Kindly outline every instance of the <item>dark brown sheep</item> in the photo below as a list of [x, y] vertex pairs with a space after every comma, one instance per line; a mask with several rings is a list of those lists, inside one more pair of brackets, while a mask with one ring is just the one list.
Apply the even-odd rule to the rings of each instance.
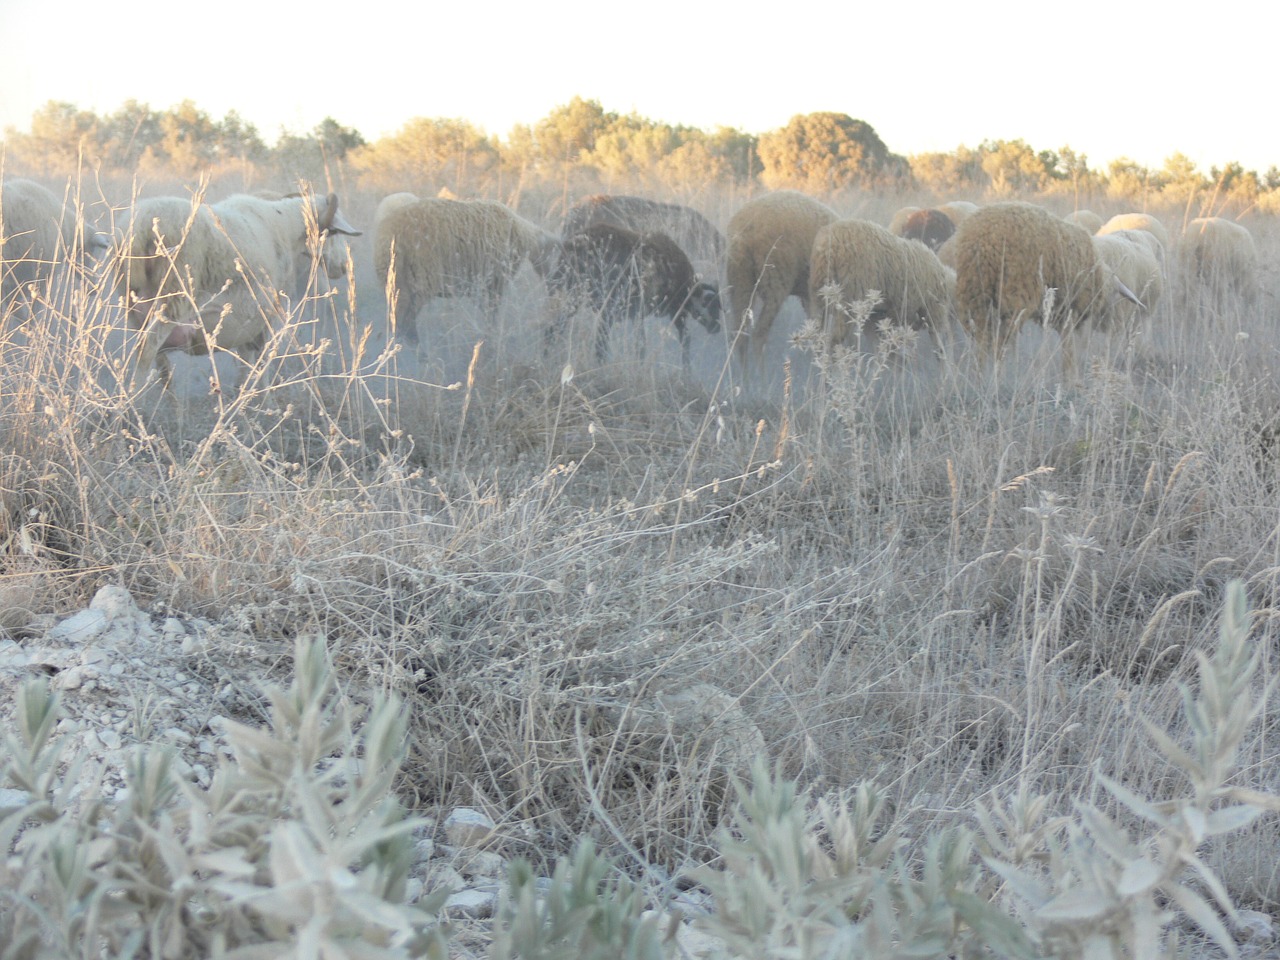
[[564, 238], [558, 262], [546, 280], [556, 314], [552, 330], [562, 330], [571, 314], [584, 305], [601, 314], [596, 339], [596, 354], [601, 361], [607, 356], [609, 331], [618, 319], [637, 320], [649, 315], [670, 318], [677, 331], [686, 370], [690, 361], [689, 336], [686, 325], [688, 318], [697, 319], [710, 334], [720, 331], [721, 304], [716, 286], [699, 280], [686, 254], [668, 235], [656, 232], [641, 233], [608, 224], [594, 224]]
[[688, 207], [677, 204], [660, 202], [632, 195], [599, 194], [584, 198], [568, 210], [563, 221], [562, 236], [567, 237], [595, 224], [606, 224], [642, 233], [656, 232], [668, 235], [685, 251], [696, 268], [708, 277], [718, 274], [725, 255], [726, 243], [724, 235], [702, 214]]
[[914, 212], [908, 216], [900, 234], [903, 238], [919, 240], [935, 252], [956, 232], [956, 226], [947, 215], [936, 209], [923, 209]]

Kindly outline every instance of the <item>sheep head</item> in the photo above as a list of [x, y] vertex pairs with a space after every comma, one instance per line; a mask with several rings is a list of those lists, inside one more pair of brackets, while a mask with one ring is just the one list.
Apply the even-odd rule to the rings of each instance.
[[715, 334], [720, 332], [721, 328], [722, 305], [717, 287], [704, 281], [699, 281], [693, 287], [681, 310], [694, 316], [708, 333]]
[[349, 236], [360, 236], [362, 232], [356, 229], [343, 218], [338, 209], [338, 199], [336, 193], [329, 193], [323, 202], [316, 200], [316, 217], [318, 228], [324, 234], [337, 233]]

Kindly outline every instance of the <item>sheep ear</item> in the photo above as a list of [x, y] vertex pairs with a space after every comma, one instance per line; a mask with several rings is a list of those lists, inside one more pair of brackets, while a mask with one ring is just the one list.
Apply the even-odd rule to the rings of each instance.
[[361, 236], [361, 231], [357, 230], [342, 217], [338, 210], [338, 199], [336, 193], [330, 193], [325, 200], [324, 208], [318, 213], [317, 222], [321, 232], [334, 232], [352, 236]]

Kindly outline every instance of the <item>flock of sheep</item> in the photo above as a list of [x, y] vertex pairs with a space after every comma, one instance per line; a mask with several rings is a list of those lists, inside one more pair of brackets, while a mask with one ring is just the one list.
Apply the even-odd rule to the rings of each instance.
[[[957, 319], [988, 360], [1000, 359], [1023, 322], [1038, 322], [1061, 335], [1064, 374], [1073, 375], [1078, 337], [1091, 328], [1131, 332], [1162, 298], [1175, 252], [1166, 229], [1150, 214], [1125, 214], [1106, 222], [1085, 210], [1063, 218], [1030, 203], [1004, 202], [982, 207], [961, 200], [932, 209], [904, 208], [886, 225], [845, 217], [797, 191], [776, 191], [750, 200], [733, 214], [723, 235], [706, 217], [687, 207], [627, 196], [590, 196], [570, 209], [555, 234], [494, 201], [386, 196], [376, 211], [372, 237], [375, 275], [388, 292], [390, 333], [416, 348], [419, 312], [437, 297], [474, 296], [493, 318], [509, 281], [527, 260], [547, 288], [545, 343], [550, 347], [573, 314], [585, 308], [599, 316], [595, 353], [605, 359], [612, 327], [653, 315], [672, 321], [689, 365], [689, 319], [715, 334], [727, 312], [735, 362], [746, 373], [763, 368], [770, 328], [787, 298], [797, 296], [811, 317], [815, 306], [829, 346], [846, 343], [865, 314], [852, 306], [874, 298], [872, 315], [938, 334]], [[105, 265], [109, 291], [122, 300], [130, 326], [142, 331], [137, 370], [148, 374], [164, 351], [207, 352], [211, 345], [243, 352], [258, 350], [322, 269], [333, 280], [350, 273], [349, 237], [361, 235], [340, 212], [336, 195], [237, 195], [209, 205], [171, 196], [139, 200], [121, 234], [110, 237], [87, 228], [68, 203], [33, 181], [10, 179], [0, 194], [0, 304], [51, 275], [58, 264]], [[1249, 231], [1232, 221], [1209, 217], [1190, 222], [1175, 248], [1182, 275], [1217, 296], [1234, 296], [1249, 304], [1257, 297], [1257, 254]]]

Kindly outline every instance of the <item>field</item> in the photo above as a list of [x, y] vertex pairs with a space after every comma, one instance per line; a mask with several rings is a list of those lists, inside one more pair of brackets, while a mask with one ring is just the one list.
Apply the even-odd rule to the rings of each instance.
[[[1147, 799], [1182, 796], [1185, 779], [1153, 745], [1140, 717], [1186, 742], [1183, 689], [1216, 645], [1227, 582], [1244, 581], [1261, 665], [1250, 699], [1274, 678], [1280, 575], [1280, 332], [1275, 319], [1280, 230], [1268, 218], [1249, 221], [1263, 260], [1259, 302], [1208, 299], [1173, 272], [1165, 299], [1133, 339], [1094, 334], [1078, 382], [1061, 379], [1056, 335], [1028, 327], [997, 371], [982, 366], [959, 328], [942, 337], [888, 329], [873, 348], [826, 356], [794, 299], [774, 327], [767, 375], [745, 384], [728, 360], [732, 324], [716, 338], [694, 325], [694, 368], [685, 374], [671, 330], [616, 329], [610, 359], [597, 363], [586, 317], [561, 346], [543, 351], [543, 289], [526, 264], [491, 323], [469, 300], [438, 301], [422, 314], [417, 354], [387, 343], [387, 298], [373, 274], [368, 234], [352, 242], [353, 281], [314, 291], [256, 361], [177, 357], [171, 385], [126, 386], [129, 345], [118, 310], [80, 277], [23, 311], [10, 306], [0, 347], [0, 502], [4, 502], [0, 626], [18, 646], [40, 647], [53, 622], [82, 610], [104, 585], [124, 586], [157, 629], [158, 682], [136, 663], [128, 683], [65, 693], [85, 724], [116, 708], [131, 717], [125, 745], [180, 728], [197, 740], [212, 716], [261, 725], [269, 714], [261, 683], [288, 683], [295, 642], [322, 637], [344, 697], [358, 706], [385, 692], [404, 703], [406, 758], [394, 789], [411, 812], [434, 816], [460, 805], [483, 808], [501, 827], [504, 856], [528, 858], [542, 875], [585, 836], [647, 890], [699, 865], [720, 863], [718, 834], [757, 755], [816, 799], [875, 781], [911, 858], [947, 829], [974, 825], [974, 811], [1033, 791], [1048, 797], [1048, 812], [1073, 818], [1081, 800], [1120, 814], [1100, 775]], [[1206, 842], [1200, 855], [1238, 906], [1269, 912], [1280, 902], [1279, 832], [1272, 817]], [[1238, 746], [1236, 785], [1274, 793], [1280, 735], [1268, 708]], [[842, 214], [885, 221], [908, 197], [847, 195], [830, 200]], [[347, 218], [368, 231], [378, 196], [342, 197]], [[725, 196], [704, 211], [722, 227], [740, 198]], [[554, 229], [555, 202], [521, 211]]]

